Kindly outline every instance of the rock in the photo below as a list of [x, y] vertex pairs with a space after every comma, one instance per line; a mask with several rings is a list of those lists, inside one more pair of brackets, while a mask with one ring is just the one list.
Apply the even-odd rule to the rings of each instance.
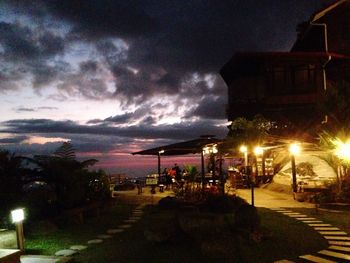
[[167, 233], [164, 231], [146, 230], [145, 229], [144, 234], [145, 238], [149, 241], [151, 242], [160, 243], [168, 241], [170, 237], [169, 233]]
[[103, 240], [99, 239], [92, 239], [94, 240], [90, 240], [86, 243], [91, 244], [98, 244], [103, 242]]
[[63, 250], [57, 251], [55, 254], [55, 256], [70, 256], [75, 254], [78, 252], [75, 250], [69, 249], [65, 249]]
[[72, 250], [78, 250], [76, 251], [84, 250], [88, 247], [87, 246], [81, 245], [74, 245], [69, 248]]

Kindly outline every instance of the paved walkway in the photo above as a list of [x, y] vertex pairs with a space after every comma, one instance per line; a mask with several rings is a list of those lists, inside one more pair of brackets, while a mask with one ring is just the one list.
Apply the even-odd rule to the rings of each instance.
[[[293, 199], [293, 196], [290, 194], [280, 193], [260, 188], [254, 188], [254, 202], [255, 206], [260, 207], [273, 208], [284, 207], [307, 208], [312, 208], [316, 205], [306, 202], [299, 202]], [[251, 189], [237, 189], [236, 194], [251, 203]]]
[[[313, 254], [300, 255], [298, 262], [334, 263], [335, 262], [350, 262], [350, 236], [345, 232], [340, 229], [318, 219], [314, 217], [309, 217], [308, 215], [293, 211], [293, 208], [312, 208], [316, 205], [305, 202], [299, 202], [293, 199], [292, 195], [274, 192], [264, 189], [256, 188], [258, 189], [254, 189], [254, 202], [255, 206], [269, 208], [274, 211], [304, 223], [311, 227], [315, 231], [316, 231], [328, 241], [329, 246], [326, 248]], [[236, 194], [251, 203], [251, 189], [238, 189]], [[294, 262], [287, 259], [283, 259], [275, 262], [280, 263], [289, 263]]]

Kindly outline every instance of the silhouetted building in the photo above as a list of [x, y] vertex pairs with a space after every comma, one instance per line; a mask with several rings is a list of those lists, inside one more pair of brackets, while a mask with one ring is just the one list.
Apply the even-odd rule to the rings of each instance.
[[235, 54], [223, 67], [220, 72], [228, 87], [228, 105], [227, 114], [230, 121], [240, 116], [250, 118], [259, 113], [270, 119], [282, 124], [298, 124], [298, 128], [304, 129], [320, 124], [328, 113], [324, 105], [327, 98], [327, 91], [337, 82], [344, 80], [350, 82], [350, 0], [339, 0], [312, 15], [309, 21], [300, 24], [297, 28], [299, 32], [298, 37], [290, 52], [240, 52]]

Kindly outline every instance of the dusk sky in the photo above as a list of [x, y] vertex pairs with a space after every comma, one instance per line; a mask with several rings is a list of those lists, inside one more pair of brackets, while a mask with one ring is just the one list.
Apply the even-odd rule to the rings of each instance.
[[105, 0], [55, 0], [30, 1], [2, 0], [0, 4], [0, 147], [21, 154], [50, 154], [64, 141], [71, 141], [80, 157], [100, 159], [99, 166], [115, 172], [126, 172], [131, 167], [149, 167], [157, 165], [154, 157], [146, 158], [129, 155], [132, 152], [178, 141], [197, 138], [203, 134], [214, 134], [221, 139], [226, 135], [228, 123], [225, 114], [227, 99], [227, 89], [218, 72], [236, 51], [288, 51], [296, 38], [296, 24], [309, 19], [310, 15], [331, 1], [315, 0], [223, 0], [210, 1], [156, 0], [131, 1]]

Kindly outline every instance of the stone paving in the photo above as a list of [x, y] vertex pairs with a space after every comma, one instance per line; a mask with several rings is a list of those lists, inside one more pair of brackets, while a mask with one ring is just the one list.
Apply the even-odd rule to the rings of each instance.
[[[294, 201], [292, 195], [288, 195], [258, 188], [255, 192], [255, 205], [258, 206], [267, 208], [304, 223], [311, 227], [321, 235], [328, 241], [329, 247], [326, 249], [319, 251], [315, 254], [300, 255], [298, 262], [305, 262], [328, 263], [343, 262], [350, 261], [350, 237], [346, 232], [339, 229], [314, 217], [310, 217], [307, 215], [293, 211], [293, 208], [303, 207], [306, 208], [314, 208], [314, 204]], [[250, 189], [241, 190], [241, 189], [236, 192], [239, 196], [249, 201], [251, 200], [251, 196]], [[285, 262], [293, 262], [287, 259], [282, 259], [274, 262], [282, 263]]]
[[[350, 242], [346, 240], [350, 240], [350, 236], [345, 232], [336, 227], [334, 227], [330, 224], [324, 223], [320, 220], [316, 220], [316, 218], [310, 218], [306, 215], [281, 208], [270, 208], [271, 210], [301, 221], [311, 227], [320, 234], [326, 239], [327, 239], [330, 246], [326, 249], [317, 252], [317, 255], [308, 254], [300, 256], [299, 258], [307, 262], [326, 263], [334, 263], [340, 261], [350, 261]], [[291, 262], [286, 259], [282, 259], [284, 260], [274, 261], [279, 263], [286, 262]]]

